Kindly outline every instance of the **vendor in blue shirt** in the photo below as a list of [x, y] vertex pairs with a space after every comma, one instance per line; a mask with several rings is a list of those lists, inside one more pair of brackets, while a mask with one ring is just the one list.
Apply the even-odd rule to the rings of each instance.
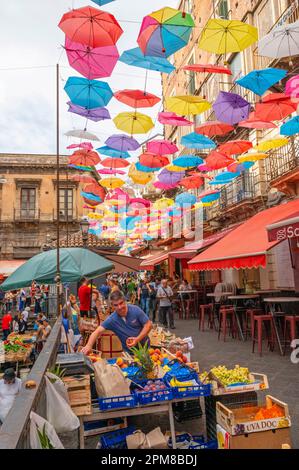
[[139, 342], [143, 344], [148, 340], [148, 334], [152, 328], [152, 323], [144, 312], [138, 306], [127, 303], [124, 294], [118, 290], [110, 294], [110, 302], [113, 312], [91, 335], [86, 345], [82, 350], [83, 354], [88, 354], [92, 349], [98, 337], [107, 330], [111, 330], [120, 340], [124, 350], [130, 352], [130, 348], [136, 346]]

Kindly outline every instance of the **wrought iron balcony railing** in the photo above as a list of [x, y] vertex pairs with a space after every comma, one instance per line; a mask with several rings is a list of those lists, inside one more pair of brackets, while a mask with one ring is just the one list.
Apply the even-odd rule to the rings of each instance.
[[274, 180], [280, 177], [285, 175], [289, 172], [299, 167], [299, 138], [291, 138], [288, 145], [280, 148], [269, 153], [269, 157], [265, 161], [265, 172], [267, 184]]
[[36, 221], [40, 220], [40, 210], [35, 208], [31, 209], [14, 209], [14, 221], [20, 221], [25, 222]]

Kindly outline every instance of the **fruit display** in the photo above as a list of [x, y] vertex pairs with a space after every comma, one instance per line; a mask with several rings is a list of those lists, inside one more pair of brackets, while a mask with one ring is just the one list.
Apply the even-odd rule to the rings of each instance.
[[98, 354], [94, 352], [90, 353], [89, 352], [88, 356], [91, 361], [91, 362], [95, 363], [96, 362], [102, 361], [103, 360], [100, 353]]
[[155, 349], [151, 348], [150, 347], [149, 352], [151, 359], [154, 363], [154, 364], [160, 366], [165, 364], [163, 363], [167, 362], [164, 360], [168, 358], [167, 354], [163, 353], [162, 352], [160, 349]]
[[143, 346], [140, 342], [137, 347], [132, 347], [131, 350], [134, 355], [134, 362], [136, 363], [140, 366], [144, 376], [147, 378], [156, 378], [155, 367], [157, 361], [153, 360], [151, 354], [150, 356], [149, 348], [146, 342]]
[[248, 368], [242, 367], [236, 365], [234, 369], [229, 369], [224, 366], [220, 366], [212, 368], [209, 372], [203, 372], [200, 376], [200, 381], [207, 383], [211, 383], [213, 379], [217, 380], [224, 386], [228, 386], [237, 383], [241, 383], [248, 384], [252, 381], [250, 377]]
[[164, 329], [160, 327], [155, 327], [157, 328], [153, 328], [149, 334], [150, 341], [152, 346], [156, 347], [158, 346], [159, 347], [168, 345], [170, 341], [176, 339], [175, 335]]
[[116, 360], [116, 364], [122, 369], [123, 369], [127, 368], [129, 364], [128, 363], [124, 358], [120, 357], [119, 356]]
[[[149, 391], [154, 392], [164, 390], [167, 388], [165, 383], [161, 380], [148, 380], [146, 384], [143, 387], [143, 391]], [[141, 389], [139, 390], [137, 389], [136, 391], [137, 393], [142, 391]]]
[[254, 417], [254, 420], [261, 420], [274, 418], [283, 417], [285, 416], [284, 410], [276, 404], [275, 404], [270, 407], [261, 407]]
[[14, 337], [16, 338], [10, 340], [6, 340], [2, 343], [4, 344], [4, 349], [5, 353], [14, 352], [12, 353], [23, 352], [28, 352], [28, 349], [32, 348], [30, 344], [26, 344], [18, 337]]

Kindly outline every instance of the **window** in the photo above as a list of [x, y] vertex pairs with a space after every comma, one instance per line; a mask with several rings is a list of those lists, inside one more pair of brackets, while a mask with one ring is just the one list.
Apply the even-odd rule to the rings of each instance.
[[68, 219], [72, 219], [73, 215], [73, 189], [70, 189], [64, 188], [59, 190], [59, 194], [60, 214], [60, 219], [66, 220], [68, 217]]
[[216, 8], [216, 15], [219, 17], [223, 19], [229, 19], [229, 14], [228, 0], [220, 0]]
[[36, 202], [36, 189], [34, 188], [21, 188], [21, 205], [20, 203], [21, 209], [21, 214], [20, 214], [22, 218], [34, 218], [35, 216]]

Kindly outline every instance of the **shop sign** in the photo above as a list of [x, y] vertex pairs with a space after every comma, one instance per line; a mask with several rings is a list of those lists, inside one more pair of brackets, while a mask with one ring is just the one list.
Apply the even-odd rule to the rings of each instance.
[[294, 238], [298, 237], [299, 239], [299, 222], [282, 227], [279, 227], [271, 229], [268, 233], [268, 237], [269, 241], [282, 241], [290, 238]]

